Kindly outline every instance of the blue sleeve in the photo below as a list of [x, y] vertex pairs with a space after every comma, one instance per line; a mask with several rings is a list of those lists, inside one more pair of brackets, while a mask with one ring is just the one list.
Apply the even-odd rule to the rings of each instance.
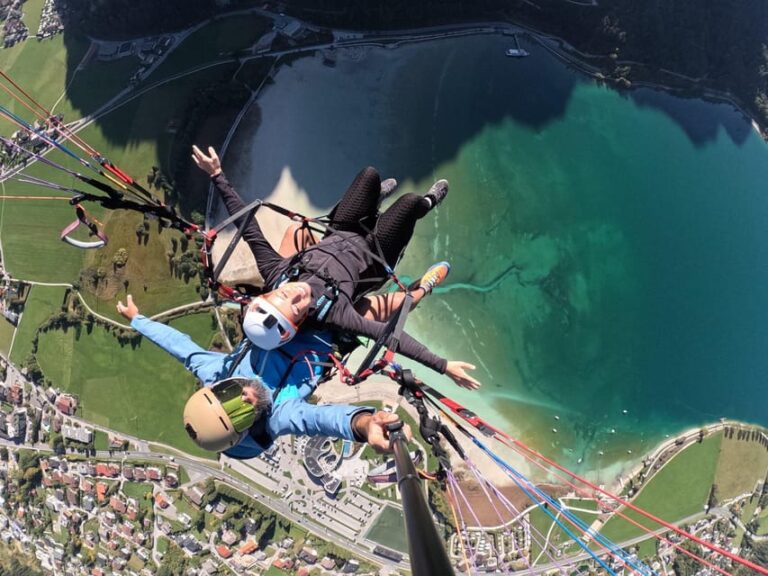
[[314, 436], [327, 436], [355, 441], [351, 425], [353, 417], [357, 414], [363, 412], [374, 413], [375, 409], [371, 407], [332, 404], [324, 405], [314, 405], [300, 399], [295, 398], [283, 402], [273, 407], [268, 424], [269, 433], [274, 439], [278, 436], [288, 434]]
[[187, 335], [167, 325], [149, 319], [141, 315], [136, 315], [131, 322], [130, 326], [184, 364], [185, 368], [196, 375], [205, 385], [209, 385], [218, 380], [222, 371], [227, 354], [212, 352], [204, 349], [198, 345]]

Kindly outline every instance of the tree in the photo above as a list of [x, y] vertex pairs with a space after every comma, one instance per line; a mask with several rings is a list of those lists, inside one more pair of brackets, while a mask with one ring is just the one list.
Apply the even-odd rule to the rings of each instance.
[[39, 433], [41, 425], [41, 417], [40, 412], [36, 411], [32, 419], [31, 426], [31, 435], [30, 435], [32, 443], [37, 443], [39, 440]]
[[215, 500], [218, 495], [216, 484], [213, 478], [210, 477], [206, 479], [203, 488], [205, 493], [204, 498], [204, 503], [206, 504], [211, 501]]
[[41, 381], [44, 375], [40, 367], [34, 354], [29, 354], [25, 360], [23, 365], [27, 372], [27, 378], [35, 383]]
[[203, 510], [197, 510], [197, 511], [192, 519], [191, 525], [200, 533], [205, 527], [205, 514]]
[[124, 248], [119, 248], [113, 256], [112, 261], [114, 267], [119, 268], [123, 267], [126, 265], [129, 256], [127, 250]]
[[25, 484], [30, 484], [33, 486], [37, 485], [41, 479], [42, 475], [41, 471], [39, 467], [34, 466], [32, 467], [26, 468], [23, 474], [23, 480]]
[[187, 561], [183, 552], [179, 546], [172, 542], [169, 546], [167, 551], [157, 572], [157, 576], [174, 576], [186, 573]]
[[24, 470], [31, 467], [37, 467], [39, 464], [39, 456], [36, 452], [23, 451], [19, 453], [18, 460], [18, 465], [21, 470]]
[[[673, 562], [673, 568], [677, 576], [694, 576], [699, 569], [699, 562], [684, 553], [679, 551], [676, 556]], [[681, 546], [682, 548], [697, 555], [701, 555], [701, 551], [698, 545], [686, 539]]]
[[710, 491], [708, 502], [708, 508], [713, 508], [717, 506], [719, 499], [718, 489], [716, 484], [713, 484]]
[[59, 434], [52, 434], [50, 441], [50, 445], [54, 452], [58, 455], [63, 455], [65, 452], [65, 448], [64, 441], [63, 437]]

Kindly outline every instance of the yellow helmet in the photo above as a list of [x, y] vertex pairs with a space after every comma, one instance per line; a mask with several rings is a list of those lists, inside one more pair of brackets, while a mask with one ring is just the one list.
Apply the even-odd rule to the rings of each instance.
[[186, 403], [183, 415], [185, 430], [196, 444], [206, 450], [220, 452], [235, 446], [256, 420], [256, 407], [242, 400], [242, 389], [246, 386], [252, 385], [254, 381], [244, 378], [230, 378], [217, 382], [209, 387], [202, 388], [193, 394]]

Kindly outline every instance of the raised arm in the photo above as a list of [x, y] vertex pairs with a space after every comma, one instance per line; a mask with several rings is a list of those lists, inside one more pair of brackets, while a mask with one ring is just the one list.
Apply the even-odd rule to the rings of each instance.
[[[193, 146], [192, 158], [198, 167], [209, 175], [229, 214], [234, 214], [244, 208], [245, 205], [237, 192], [227, 179], [221, 168], [220, 159], [213, 148], [209, 146], [207, 155], [200, 150], [197, 146]], [[283, 261], [283, 257], [274, 249], [264, 235], [257, 221], [254, 217], [247, 224], [243, 232], [243, 239], [248, 245], [256, 261], [260, 273], [265, 280], [272, 274], [277, 266]], [[239, 227], [243, 221], [239, 219], [234, 223]]]
[[195, 374], [204, 384], [209, 385], [218, 380], [227, 355], [206, 350], [199, 346], [187, 335], [167, 325], [151, 320], [140, 314], [139, 309], [133, 301], [132, 296], [128, 294], [126, 305], [119, 301], [117, 305], [117, 311], [130, 322], [130, 326], [182, 363], [186, 369]]

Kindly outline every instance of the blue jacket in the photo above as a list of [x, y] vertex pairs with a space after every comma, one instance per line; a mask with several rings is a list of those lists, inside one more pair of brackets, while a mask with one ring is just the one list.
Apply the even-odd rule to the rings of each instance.
[[231, 368], [243, 346], [244, 341], [230, 354], [205, 350], [193, 342], [189, 336], [167, 325], [153, 321], [139, 314], [131, 322], [131, 326], [154, 343], [183, 363], [186, 369], [195, 374], [206, 387], [226, 377], [260, 378], [268, 388], [275, 390], [290, 366], [292, 357], [299, 357], [293, 365], [283, 387], [277, 394], [266, 422], [255, 423], [268, 438], [268, 442], [259, 443], [251, 434], [245, 433], [239, 444], [223, 453], [239, 459], [255, 457], [268, 448], [276, 437], [287, 434], [316, 436], [320, 435], [355, 440], [351, 424], [353, 416], [361, 412], [374, 412], [373, 408], [345, 405], [313, 405], [306, 401], [315, 388], [323, 367], [315, 364], [309, 366], [304, 360], [304, 356], [311, 361], [324, 361], [330, 349], [328, 334], [324, 332], [302, 331], [291, 341], [278, 350], [265, 351], [252, 346], [230, 375]]

